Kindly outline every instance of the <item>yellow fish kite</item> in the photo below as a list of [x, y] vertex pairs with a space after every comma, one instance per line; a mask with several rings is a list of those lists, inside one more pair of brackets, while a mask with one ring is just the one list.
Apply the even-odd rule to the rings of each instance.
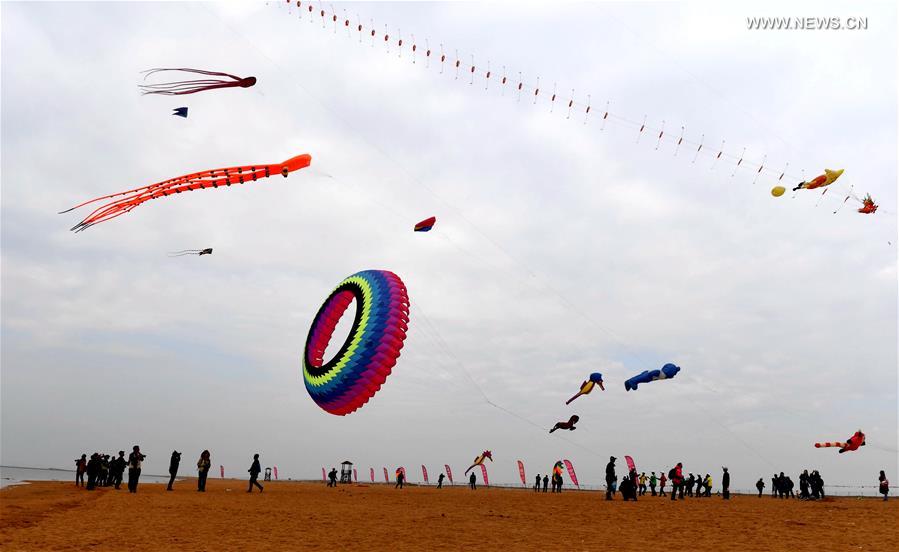
[[835, 170], [825, 169], [824, 174], [820, 175], [809, 181], [800, 183], [797, 187], [793, 188], [793, 192], [801, 189], [807, 189], [811, 190], [827, 186], [833, 183], [841, 176], [844, 171], [843, 169]]

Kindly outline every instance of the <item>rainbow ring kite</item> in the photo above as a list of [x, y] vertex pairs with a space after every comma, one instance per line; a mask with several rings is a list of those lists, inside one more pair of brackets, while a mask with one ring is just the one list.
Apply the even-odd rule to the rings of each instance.
[[[336, 415], [346, 415], [362, 407], [383, 385], [399, 357], [408, 326], [409, 302], [405, 286], [398, 276], [391, 272], [382, 270], [365, 270], [352, 275], [341, 282], [322, 305], [312, 323], [305, 345], [303, 361], [303, 373], [305, 385], [311, 397], [323, 410]], [[356, 312], [349, 335], [334, 358], [324, 364], [325, 350], [340, 319], [353, 300], [357, 303]]]

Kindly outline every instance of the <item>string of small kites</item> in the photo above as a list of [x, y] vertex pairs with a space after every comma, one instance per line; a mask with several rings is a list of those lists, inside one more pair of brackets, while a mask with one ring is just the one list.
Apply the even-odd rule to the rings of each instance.
[[[379, 42], [385, 46], [386, 53], [390, 53], [390, 47], [395, 47], [400, 58], [407, 51], [414, 65], [422, 55], [427, 69], [433, 61], [440, 64], [440, 75], [449, 68], [455, 72], [455, 80], [467, 73], [470, 86], [477, 81], [484, 83], [485, 90], [489, 90], [491, 82], [496, 82], [504, 94], [508, 89], [521, 101], [522, 97], [531, 98], [533, 104], [548, 102], [551, 113], [558, 107], [566, 111], [566, 119], [581, 118], [583, 125], [598, 116], [602, 122], [600, 130], [604, 130], [606, 123], [611, 122], [632, 128], [637, 132], [637, 143], [651, 135], [656, 142], [655, 150], [659, 150], [663, 142], [674, 144], [675, 157], [682, 149], [693, 152], [692, 164], [696, 162], [700, 155], [712, 156], [712, 170], [720, 161], [734, 164], [732, 179], [740, 168], [754, 171], [753, 185], [763, 174], [777, 180], [771, 191], [771, 196], [780, 197], [788, 190], [782, 183], [785, 178], [799, 182], [792, 190], [795, 196], [799, 190], [823, 189], [816, 205], [824, 198], [833, 183], [842, 175], [843, 170], [827, 170], [809, 181], [787, 173], [789, 162], [780, 170], [766, 165], [767, 155], [759, 163], [745, 159], [746, 148], [738, 155], [725, 151], [725, 140], [716, 148], [706, 143], [705, 134], [697, 141], [685, 137], [685, 126], [680, 126], [679, 132], [666, 132], [664, 120], [658, 128], [647, 123], [646, 115], [641, 123], [611, 112], [607, 101], [603, 110], [595, 110], [590, 95], [586, 94], [586, 102], [577, 100], [573, 89], [564, 97], [558, 93], [554, 82], [551, 94], [540, 87], [540, 77], [533, 84], [525, 81], [521, 72], [517, 72], [517, 78], [510, 77], [505, 66], [497, 75], [488, 60], [486, 68], [477, 66], [472, 53], [470, 64], [463, 64], [456, 49], [453, 57], [448, 57], [442, 43], [438, 52], [433, 50], [426, 39], [424, 48], [420, 48], [413, 34], [410, 41], [404, 41], [401, 30], [392, 38], [385, 23], [383, 34], [377, 31], [371, 19], [369, 27], [365, 27], [358, 18], [354, 26], [345, 13], [340, 18], [332, 6], [328, 12], [320, 2], [318, 8], [311, 2], [295, 0], [301, 19], [305, 10], [312, 24], [319, 18], [324, 30], [331, 24], [336, 35], [341, 25], [351, 39], [354, 31], [360, 43], [369, 39], [373, 48]], [[847, 194], [833, 213], [839, 212], [850, 198], [862, 204], [857, 213], [872, 214], [879, 208], [869, 193], [860, 199], [850, 186]], [[289, 10], [293, 1], [285, 0]]]

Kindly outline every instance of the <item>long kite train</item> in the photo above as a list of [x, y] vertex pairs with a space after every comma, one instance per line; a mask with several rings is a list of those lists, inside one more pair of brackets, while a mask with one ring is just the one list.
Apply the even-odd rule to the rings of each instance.
[[311, 162], [311, 155], [302, 154], [281, 163], [233, 167], [209, 170], [193, 173], [135, 189], [99, 197], [82, 203], [59, 213], [66, 213], [92, 203], [108, 199], [116, 198], [100, 206], [70, 230], [77, 232], [119, 216], [132, 210], [139, 205], [149, 200], [199, 189], [214, 188], [253, 181], [280, 173], [286, 178], [289, 173], [309, 166]]

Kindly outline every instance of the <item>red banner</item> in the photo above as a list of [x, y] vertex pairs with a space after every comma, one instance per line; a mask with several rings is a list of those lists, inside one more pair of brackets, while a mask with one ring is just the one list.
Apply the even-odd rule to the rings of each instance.
[[427, 470], [425, 466], [423, 465], [421, 466], [423, 475], [423, 479], [426, 484], [429, 483]]
[[327, 477], [326, 476], [326, 471], [324, 467], [322, 467], [322, 480], [325, 481], [326, 481]]
[[371, 469], [370, 467], [370, 478], [372, 483], [376, 482], [375, 481], [375, 474], [373, 466]]
[[220, 465], [220, 470], [221, 478], [224, 479], [224, 469], [223, 465]]
[[273, 468], [273, 472], [275, 480], [278, 480], [278, 470], [277, 466], [274, 466]]
[[353, 468], [353, 478], [354, 482], [358, 482], [357, 473], [357, 472], [356, 468]]
[[445, 468], [447, 476], [447, 477], [452, 485], [453, 483], [453, 478], [451, 469], [449, 465], [445, 463]]
[[383, 470], [385, 481], [385, 482], [389, 484], [390, 480], [389, 481], [389, 476], [388, 471], [386, 467], [384, 467]]
[[524, 486], [528, 486], [527, 485], [525, 470], [523, 462], [520, 460], [517, 461], [521, 481]]
[[482, 473], [484, 484], [485, 486], [489, 486], [489, 480], [486, 467], [483, 463], [480, 466]]
[[565, 459], [563, 461], [567, 469], [569, 476], [571, 480], [575, 485], [579, 487], [579, 485], [575, 471], [572, 463], [569, 460]]
[[625, 455], [625, 459], [628, 466], [630, 472], [631, 471], [636, 472], [636, 469], [635, 464], [631, 456]]

